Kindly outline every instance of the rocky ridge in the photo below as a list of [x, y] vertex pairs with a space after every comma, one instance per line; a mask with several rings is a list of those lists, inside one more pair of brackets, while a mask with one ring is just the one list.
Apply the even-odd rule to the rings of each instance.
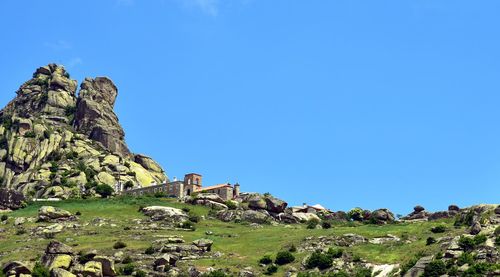
[[153, 160], [145, 155], [132, 155], [125, 142], [125, 134], [113, 109], [119, 91], [111, 80], [105, 77], [87, 78], [83, 81], [77, 96], [77, 81], [70, 78], [69, 74], [62, 66], [50, 64], [36, 69], [32, 78], [23, 84], [16, 92], [17, 96], [0, 111], [0, 187], [13, 189], [32, 197], [57, 197], [64, 198], [95, 194], [95, 187], [99, 184], [106, 184], [114, 187], [118, 181], [139, 187], [168, 180], [163, 169]]

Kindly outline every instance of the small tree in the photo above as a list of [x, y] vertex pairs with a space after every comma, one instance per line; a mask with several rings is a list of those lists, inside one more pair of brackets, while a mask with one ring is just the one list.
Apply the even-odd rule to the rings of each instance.
[[102, 196], [100, 197], [107, 198], [113, 194], [114, 193], [114, 189], [110, 186], [105, 184], [99, 184], [101, 185], [97, 185], [95, 189], [96, 193], [97, 193]]

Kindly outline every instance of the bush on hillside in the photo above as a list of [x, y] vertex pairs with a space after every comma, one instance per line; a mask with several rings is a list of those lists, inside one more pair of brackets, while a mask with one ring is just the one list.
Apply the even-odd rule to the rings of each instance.
[[230, 210], [235, 210], [237, 209], [237, 205], [232, 201], [229, 200], [225, 202], [225, 204], [228, 208]]
[[327, 255], [333, 259], [341, 258], [343, 255], [343, 249], [337, 248], [329, 248], [327, 252]]
[[267, 265], [272, 263], [272, 260], [270, 256], [268, 255], [263, 256], [259, 261], [259, 264], [262, 264]]
[[325, 229], [330, 229], [332, 227], [331, 223], [327, 221], [323, 221], [322, 224], [322, 228]]
[[426, 277], [434, 277], [443, 275], [447, 273], [447, 268], [445, 263], [441, 260], [437, 260], [431, 262], [425, 266], [423, 275], [421, 276]]
[[275, 263], [278, 265], [283, 265], [291, 263], [296, 260], [295, 259], [294, 255], [288, 251], [280, 251], [282, 252], [278, 252], [276, 256]]
[[364, 211], [360, 208], [355, 208], [351, 210], [347, 213], [347, 215], [350, 220], [357, 221], [362, 221], [363, 219], [363, 215]]
[[32, 271], [31, 277], [50, 277], [50, 273], [49, 269], [45, 267], [41, 264], [37, 262], [34, 267]]
[[446, 226], [442, 225], [441, 225], [431, 228], [431, 232], [434, 233], [443, 233], [447, 230]]
[[127, 246], [127, 244], [126, 243], [121, 241], [117, 241], [113, 246], [114, 249], [119, 249], [126, 248]]
[[114, 193], [114, 189], [110, 186], [105, 184], [99, 184], [101, 185], [97, 185], [95, 188], [96, 193], [100, 195], [103, 198], [107, 198], [113, 194]]
[[132, 274], [135, 270], [135, 265], [131, 263], [126, 265], [121, 269], [121, 273], [123, 273], [123, 275], [128, 275], [126, 276], [132, 275]]
[[278, 268], [276, 265], [272, 264], [270, 265], [266, 268], [266, 269], [264, 273], [266, 275], [272, 275], [277, 272]]
[[430, 245], [435, 243], [437, 242], [435, 238], [433, 237], [428, 237], [426, 241], [426, 245]]
[[313, 218], [313, 219], [308, 220], [307, 223], [307, 229], [315, 229], [318, 224], [319, 224], [319, 221], [318, 220]]
[[312, 253], [310, 257], [306, 259], [306, 268], [308, 269], [312, 269], [317, 268], [321, 270], [323, 270], [331, 267], [333, 263], [333, 262], [332, 258], [327, 255], [318, 251], [313, 253]]

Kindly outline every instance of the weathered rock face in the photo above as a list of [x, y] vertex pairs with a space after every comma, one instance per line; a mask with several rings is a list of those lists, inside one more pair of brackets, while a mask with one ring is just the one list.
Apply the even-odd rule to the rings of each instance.
[[101, 77], [85, 80], [76, 98], [77, 82], [73, 80], [62, 66], [51, 64], [36, 70], [32, 78], [20, 87], [15, 98], [0, 113], [0, 186], [15, 190], [36, 198], [54, 197], [65, 198], [86, 195], [95, 195], [94, 187], [98, 184], [107, 184], [113, 187], [119, 182], [123, 183], [130, 182], [142, 186], [148, 186], [153, 182], [160, 183], [168, 179], [160, 165], [149, 157], [131, 154], [124, 140], [124, 132], [113, 109], [117, 94], [116, 86], [107, 78]]
[[7, 189], [0, 189], [0, 209], [17, 209], [21, 208], [25, 199], [23, 195], [20, 193], [16, 191]]
[[116, 115], [113, 110], [116, 98], [118, 94], [117, 88], [111, 80], [105, 77], [100, 77], [93, 79], [86, 78], [81, 85], [80, 93], [77, 102], [74, 126], [76, 131], [87, 135], [89, 139], [100, 142], [106, 148], [112, 152], [118, 154], [123, 157], [129, 156], [130, 152], [124, 141], [125, 134], [119, 123]]

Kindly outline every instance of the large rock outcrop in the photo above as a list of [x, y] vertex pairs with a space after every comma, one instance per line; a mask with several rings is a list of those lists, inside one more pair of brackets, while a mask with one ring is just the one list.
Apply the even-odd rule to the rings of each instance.
[[74, 126], [76, 131], [87, 135], [89, 139], [99, 142], [106, 148], [112, 152], [124, 157], [130, 156], [130, 152], [124, 141], [125, 134], [118, 121], [118, 118], [113, 110], [118, 91], [116, 87], [112, 81], [105, 77], [98, 77], [94, 79], [86, 78], [82, 84], [77, 102]]
[[147, 186], [154, 182], [158, 183], [168, 180], [161, 166], [149, 157], [142, 155], [135, 155], [130, 152], [124, 140], [124, 132], [113, 109], [117, 94], [117, 88], [110, 79], [103, 77], [84, 80], [77, 98], [77, 81], [71, 79], [69, 73], [61, 66], [50, 64], [36, 69], [32, 78], [23, 84], [16, 92], [17, 96], [0, 111], [0, 187], [17, 190], [30, 197], [55, 197], [64, 198], [95, 194], [94, 188], [99, 184], [107, 184], [115, 188], [119, 188], [118, 184], [131, 183], [136, 187]]

